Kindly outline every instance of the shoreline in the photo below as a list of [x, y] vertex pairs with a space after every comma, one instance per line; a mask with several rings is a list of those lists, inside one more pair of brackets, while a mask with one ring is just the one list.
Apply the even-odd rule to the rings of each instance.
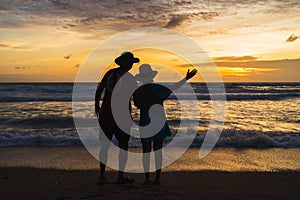
[[[165, 171], [223, 171], [236, 172], [255, 171], [259, 172], [294, 171], [300, 171], [300, 148], [265, 148], [261, 149], [245, 148], [241, 148], [237, 149], [233, 148], [215, 148], [204, 158], [200, 159], [198, 156], [199, 148], [191, 147], [182, 156], [173, 163], [162, 170]], [[98, 169], [98, 161], [83, 147], [44, 147], [37, 146], [33, 147], [0, 147], [0, 167], [29, 167], [45, 169], [44, 168], [74, 170], [93, 170]], [[130, 151], [141, 151], [141, 148], [130, 148]]]
[[[123, 185], [116, 184], [117, 170], [108, 169], [106, 174], [109, 183], [104, 185], [97, 185], [97, 179], [99, 174], [98, 161], [90, 155], [84, 147], [0, 147], [0, 196], [4, 199], [55, 199], [59, 200], [74, 199], [190, 199], [282, 199], [300, 199], [300, 192], [298, 188], [300, 184], [300, 149], [266, 149], [262, 150], [252, 149], [232, 149], [216, 148], [202, 160], [197, 157], [199, 148], [191, 148], [181, 157], [172, 164], [162, 169], [161, 185], [143, 185], [143, 174], [125, 173], [135, 179], [134, 183]], [[150, 177], [155, 178], [152, 172]]]

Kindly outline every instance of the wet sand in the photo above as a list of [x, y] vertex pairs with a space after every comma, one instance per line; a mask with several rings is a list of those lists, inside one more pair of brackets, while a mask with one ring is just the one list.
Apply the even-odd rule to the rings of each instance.
[[0, 152], [0, 193], [1, 199], [300, 199], [300, 192], [299, 188], [300, 182], [300, 149], [245, 149], [241, 150], [217, 148], [201, 161], [197, 156], [198, 149], [189, 149], [178, 161], [163, 169], [161, 186], [151, 185], [143, 185], [143, 174], [127, 174], [136, 179], [135, 183], [124, 185], [119, 185], [115, 183], [117, 172], [113, 170], [108, 170], [107, 175], [109, 183], [101, 186], [97, 185], [98, 163], [83, 147], [1, 147]]

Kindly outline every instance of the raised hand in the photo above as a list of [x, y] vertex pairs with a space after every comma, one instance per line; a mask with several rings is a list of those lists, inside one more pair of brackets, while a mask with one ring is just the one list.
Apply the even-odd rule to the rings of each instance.
[[196, 68], [195, 70], [194, 68], [191, 72], [188, 68], [188, 71], [186, 75], [185, 79], [188, 80], [195, 76], [197, 72]]

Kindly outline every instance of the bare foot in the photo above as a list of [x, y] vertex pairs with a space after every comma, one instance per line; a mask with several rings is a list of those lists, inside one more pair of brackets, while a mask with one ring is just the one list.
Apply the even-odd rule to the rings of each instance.
[[135, 181], [134, 179], [126, 178], [118, 178], [117, 181], [118, 184], [124, 184], [131, 183]]
[[152, 184], [155, 185], [161, 185], [160, 179], [155, 179], [153, 182], [152, 180]]
[[143, 184], [148, 185], [152, 183], [153, 182], [149, 179], [145, 179]]
[[99, 185], [106, 184], [107, 183], [107, 179], [103, 176], [104, 177], [99, 177], [98, 182]]

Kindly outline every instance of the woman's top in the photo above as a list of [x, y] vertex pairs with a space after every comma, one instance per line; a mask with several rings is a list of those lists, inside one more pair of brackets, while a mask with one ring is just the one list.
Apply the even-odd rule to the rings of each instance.
[[[151, 83], [149, 84], [144, 85], [137, 89], [133, 95], [135, 104], [139, 109], [140, 107], [140, 121], [139, 125], [142, 126], [146, 126], [149, 124], [151, 120], [149, 114], [149, 110], [152, 105], [158, 104], [162, 106], [163, 106], [163, 102], [167, 99], [172, 92], [171, 90], [164, 86], [159, 84]], [[142, 140], [142, 142], [161, 141], [167, 137], [167, 136], [171, 136], [171, 132], [169, 128], [165, 113], [164, 112], [163, 119], [160, 119], [165, 121], [165, 123], [161, 130], [157, 133], [149, 133], [154, 136], [148, 138], [144, 138], [142, 137], [148, 133], [141, 132]]]

